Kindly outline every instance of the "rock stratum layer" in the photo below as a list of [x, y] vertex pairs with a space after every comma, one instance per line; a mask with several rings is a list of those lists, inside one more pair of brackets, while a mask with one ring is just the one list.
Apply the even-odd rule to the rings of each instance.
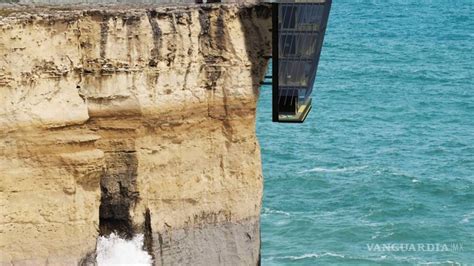
[[145, 233], [147, 247], [157, 265], [183, 264], [204, 265], [255, 265], [259, 258], [259, 217], [262, 193], [262, 179], [259, 148], [255, 133], [255, 115], [259, 82], [264, 74], [271, 47], [271, 12], [268, 6], [219, 4], [213, 5], [158, 7], [52, 8], [2, 9], [0, 13], [0, 244], [0, 264], [60, 265], [81, 263], [95, 248], [97, 235], [116, 231], [129, 236], [135, 233]]

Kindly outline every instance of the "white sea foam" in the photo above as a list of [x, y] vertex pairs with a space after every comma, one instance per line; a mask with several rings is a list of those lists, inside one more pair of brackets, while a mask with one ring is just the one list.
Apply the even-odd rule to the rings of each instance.
[[290, 213], [279, 210], [269, 209], [271, 208], [265, 208], [264, 206], [263, 210], [263, 214], [277, 214], [286, 216], [290, 216]]
[[462, 223], [469, 223], [472, 218], [474, 218], [474, 212], [470, 212], [472, 213], [469, 213], [465, 215], [463, 215], [463, 219], [459, 222]]
[[344, 255], [328, 252], [324, 252], [326, 253], [317, 254], [319, 253], [309, 253], [298, 256], [290, 256], [278, 257], [281, 259], [300, 260], [308, 258], [312, 258], [329, 257], [334, 257], [345, 258], [345, 256]]
[[101, 236], [98, 240], [96, 254], [97, 252], [97, 262], [99, 266], [120, 265], [130, 265], [137, 266], [152, 265], [152, 257], [147, 252], [143, 250], [143, 245], [144, 237], [141, 233], [130, 240], [126, 240], [113, 233], [109, 236], [105, 237]]
[[329, 173], [333, 173], [352, 172], [356, 172], [360, 170], [366, 169], [369, 166], [356, 166], [352, 167], [334, 168], [330, 168], [316, 167], [311, 169], [300, 171], [299, 174], [304, 173], [312, 172]]

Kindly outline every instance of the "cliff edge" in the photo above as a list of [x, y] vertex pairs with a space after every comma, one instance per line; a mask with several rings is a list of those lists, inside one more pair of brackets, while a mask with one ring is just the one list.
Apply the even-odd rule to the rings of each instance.
[[266, 5], [231, 4], [154, 7], [125, 6], [61, 8], [46, 7], [26, 8], [0, 8], [0, 264], [45, 264], [60, 265], [81, 263], [95, 248], [97, 235], [117, 231], [127, 238], [137, 233], [145, 234], [146, 247], [157, 265], [182, 264], [205, 265], [256, 265], [259, 258], [259, 218], [262, 195], [262, 179], [259, 148], [255, 133], [255, 114], [259, 83], [265, 73], [267, 62], [265, 56], [271, 54], [271, 9]]

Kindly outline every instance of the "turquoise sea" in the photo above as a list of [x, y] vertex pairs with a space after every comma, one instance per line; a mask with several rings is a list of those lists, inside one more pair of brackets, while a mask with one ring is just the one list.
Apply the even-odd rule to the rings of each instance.
[[271, 88], [262, 86], [258, 110], [257, 132], [261, 147], [265, 182], [261, 227], [262, 233], [262, 265], [407, 265], [418, 264], [443, 265], [474, 264], [474, 0], [468, 0], [383, 0], [334, 0], [313, 96], [313, 109], [304, 124], [279, 124], [271, 122]]

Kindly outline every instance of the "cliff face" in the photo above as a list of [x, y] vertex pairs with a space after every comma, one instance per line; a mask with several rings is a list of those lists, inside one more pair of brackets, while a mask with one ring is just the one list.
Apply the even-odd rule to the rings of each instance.
[[259, 148], [255, 135], [255, 113], [259, 82], [264, 74], [266, 66], [265, 55], [271, 54], [271, 12], [267, 6], [249, 6], [225, 4], [185, 7], [125, 7], [113, 6], [101, 9], [47, 8], [3, 10], [0, 22], [0, 263], [63, 264], [77, 263], [95, 249], [96, 236], [115, 230], [129, 236], [134, 233], [145, 233], [146, 246], [157, 264], [256, 264], [259, 256], [259, 217], [262, 193], [262, 181]]

